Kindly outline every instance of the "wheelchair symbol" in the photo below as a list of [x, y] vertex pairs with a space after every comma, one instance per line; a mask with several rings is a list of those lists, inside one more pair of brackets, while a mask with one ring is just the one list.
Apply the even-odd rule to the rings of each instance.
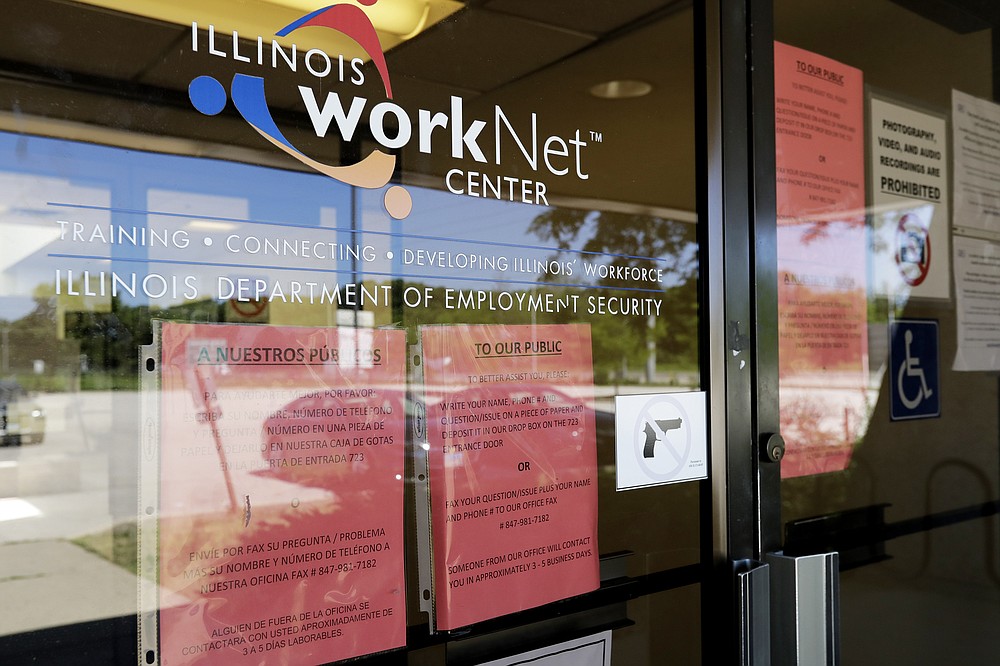
[[[907, 409], [914, 410], [925, 400], [933, 396], [933, 391], [928, 385], [924, 371], [920, 366], [920, 359], [911, 355], [911, 346], [913, 339], [913, 332], [907, 329], [904, 334], [905, 348], [905, 358], [897, 374], [897, 392], [900, 400]], [[904, 385], [914, 386], [912, 381], [906, 381], [915, 378], [919, 378], [919, 382], [916, 386], [916, 394], [911, 399]]]

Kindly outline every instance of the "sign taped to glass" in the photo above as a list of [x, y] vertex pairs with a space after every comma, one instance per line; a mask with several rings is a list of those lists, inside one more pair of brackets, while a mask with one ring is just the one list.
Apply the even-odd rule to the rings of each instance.
[[590, 328], [584, 324], [525, 326], [493, 325], [428, 326], [420, 328], [428, 418], [427, 434], [437, 627], [445, 631], [590, 591], [598, 587], [596, 446]]
[[219, 664], [311, 664], [352, 657], [402, 646], [405, 642], [403, 551], [403, 390], [405, 378], [404, 332], [383, 330], [163, 323], [161, 329], [160, 468], [159, 559], [160, 610], [159, 619], [162, 663], [190, 664], [207, 657]]
[[775, 43], [776, 167], [777, 171], [779, 356], [781, 430], [788, 447], [782, 463], [782, 476], [789, 477], [843, 470], [849, 463], [858, 426], [867, 419], [865, 400], [867, 381], [867, 289], [864, 160], [863, 88], [861, 71], [808, 51]]

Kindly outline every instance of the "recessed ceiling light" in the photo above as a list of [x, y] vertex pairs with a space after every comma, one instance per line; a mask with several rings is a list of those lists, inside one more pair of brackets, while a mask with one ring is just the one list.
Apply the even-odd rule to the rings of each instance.
[[589, 93], [596, 97], [608, 99], [619, 99], [640, 97], [649, 94], [653, 89], [652, 85], [644, 81], [636, 80], [614, 80], [597, 84], [589, 89]]

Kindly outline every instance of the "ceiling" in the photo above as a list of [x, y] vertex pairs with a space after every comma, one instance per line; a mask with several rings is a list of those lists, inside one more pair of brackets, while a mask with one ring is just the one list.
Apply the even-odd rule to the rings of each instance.
[[[451, 96], [462, 97], [466, 124], [477, 118], [491, 123], [498, 107], [525, 138], [535, 113], [540, 138], [579, 136], [587, 142], [581, 157], [587, 179], [533, 172], [508, 139], [501, 165], [453, 159], [447, 143], [439, 143], [429, 155], [416, 150], [416, 138], [402, 150], [403, 180], [443, 187], [443, 175], [451, 168], [544, 181], [553, 200], [631, 209], [695, 210], [695, 134], [694, 19], [689, 0], [622, 0], [615, 2], [581, 2], [577, 0], [472, 0], [424, 32], [387, 50], [386, 57], [396, 101], [415, 123], [419, 110], [448, 112]], [[236, 71], [261, 75], [259, 66], [192, 52], [190, 27], [64, 0], [5, 0], [0, 33], [0, 105], [5, 111], [2, 128], [50, 132], [38, 123], [61, 121], [63, 136], [135, 147], [253, 161], [297, 170], [302, 165], [272, 149], [229, 105], [218, 117], [205, 117], [192, 108], [186, 89], [193, 77], [206, 74], [228, 83]], [[952, 87], [989, 97], [992, 75], [989, 27], [994, 3], [977, 0], [844, 0], [775, 0], [776, 38], [863, 69], [866, 83], [945, 110]], [[332, 135], [320, 140], [313, 134], [297, 86], [311, 86], [320, 98], [332, 87], [304, 72], [265, 69], [268, 103], [279, 125], [293, 143], [315, 159], [339, 164], [343, 147]], [[653, 92], [643, 97], [613, 100], [596, 98], [587, 91], [598, 82], [633, 78], [651, 83]], [[198, 0], [215, 11], [225, 5], [236, 17], [264, 0]], [[347, 89], [376, 103], [385, 96], [369, 63], [366, 85]], [[321, 41], [330, 31], [303, 29], [303, 39]], [[252, 53], [256, 42], [244, 40], [238, 50]], [[229, 38], [220, 36], [217, 47], [230, 48]], [[484, 146], [493, 142], [488, 130], [483, 135]]]
[[[775, 0], [775, 39], [809, 50], [862, 70], [865, 84], [878, 90], [942, 113], [949, 112], [952, 88], [985, 98], [992, 97], [992, 50], [990, 25], [979, 18], [977, 31], [969, 32], [967, 23], [957, 27], [946, 10], [959, 4], [972, 4], [982, 0], [845, 0], [835, 3], [824, 0]], [[933, 8], [945, 17], [940, 20], [928, 16]], [[924, 13], [918, 13], [905, 5], [919, 5]], [[995, 0], [987, 0], [999, 7]]]
[[[585, 3], [572, 0], [487, 0], [472, 2], [419, 35], [386, 51], [395, 101], [416, 121], [419, 109], [447, 112], [453, 95], [463, 98], [466, 123], [478, 118], [491, 123], [497, 106], [524, 137], [528, 135], [532, 113], [537, 114], [538, 136], [572, 138], [577, 130], [588, 143], [581, 159], [589, 178], [532, 173], [512, 145], [501, 165], [452, 160], [445, 142], [429, 157], [408, 146], [402, 151], [403, 177], [441, 184], [441, 177], [450, 167], [543, 180], [554, 198], [597, 200], [615, 204], [693, 210], [695, 205], [694, 146], [693, 16], [686, 1], [626, 0], [613, 3]], [[260, 75], [259, 66], [192, 52], [190, 27], [63, 0], [6, 0], [0, 32], [0, 103], [17, 118], [65, 120], [124, 131], [132, 135], [168, 136], [212, 145], [217, 156], [221, 146], [274, 153], [229, 105], [219, 117], [205, 117], [192, 108], [186, 89], [193, 77], [208, 74], [225, 83], [238, 71]], [[309, 85], [322, 95], [327, 84], [304, 72], [265, 69], [268, 103], [280, 127], [294, 143], [316, 159], [338, 162], [341, 146], [332, 136], [320, 140], [313, 135], [297, 86]], [[639, 79], [652, 83], [653, 93], [641, 98], [613, 100], [596, 98], [587, 92], [595, 84], [612, 79]], [[366, 86], [349, 90], [377, 102], [384, 99], [374, 70], [368, 71]], [[254, 53], [256, 35], [241, 35], [240, 53]], [[299, 169], [294, 160], [272, 154], [271, 162]], [[228, 3], [236, 14], [250, 6], [236, 1]], [[217, 48], [230, 49], [229, 38], [219, 35]], [[590, 131], [601, 133], [602, 143], [589, 141]], [[109, 134], [94, 132], [94, 141], [107, 141]], [[483, 133], [482, 144], [492, 144], [492, 134]]]

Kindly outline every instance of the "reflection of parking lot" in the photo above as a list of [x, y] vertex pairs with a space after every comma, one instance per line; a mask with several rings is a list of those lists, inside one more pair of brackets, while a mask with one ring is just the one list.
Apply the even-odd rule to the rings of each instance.
[[[88, 391], [75, 393], [43, 393], [30, 396], [46, 414], [46, 437], [40, 444], [0, 448], [0, 565], [6, 573], [14, 572], [34, 578], [0, 583], [0, 598], [16, 600], [21, 586], [52, 585], [52, 604], [64, 607], [45, 610], [46, 604], [34, 603], [49, 615], [11, 624], [0, 610], [0, 627], [24, 630], [133, 612], [135, 603], [134, 576], [67, 541], [81, 536], [105, 533], [118, 523], [135, 521], [136, 509], [140, 397], [135, 391]], [[617, 389], [596, 386], [595, 406], [601, 482], [613, 489], [613, 396]], [[252, 484], [254, 497], [287, 496], [291, 486], [287, 479], [235, 470], [237, 485]], [[285, 407], [285, 399], [259, 405], [259, 411], [266, 412]], [[648, 392], [648, 386], [618, 387], [617, 392]], [[263, 459], [259, 450], [245, 453], [246, 459], [259, 464]], [[296, 493], [324, 493], [322, 489], [296, 487]], [[207, 483], [218, 482], [210, 477], [212, 470], [200, 471]], [[89, 601], [64, 602], [68, 595]], [[608, 544], [626, 540], [616, 535]]]
[[[32, 399], [46, 414], [46, 438], [39, 444], [0, 448], [0, 519], [6, 518], [0, 531], [0, 542], [50, 538], [67, 538], [108, 529], [111, 525], [110, 497], [115, 483], [125, 490], [130, 479], [111, 474], [109, 453], [120, 449], [121, 444], [135, 439], [128, 433], [116, 433], [112, 427], [112, 394], [108, 392], [38, 394]], [[134, 410], [138, 408], [137, 394], [116, 395], [114, 400], [124, 400]]]
[[44, 440], [46, 419], [44, 409], [32, 399], [20, 384], [12, 380], [0, 380], [0, 446], [14, 446], [24, 444], [38, 443]]
[[102, 619], [133, 615], [136, 611], [136, 579], [132, 573], [70, 542], [59, 539], [0, 545], [0, 596], [3, 600], [0, 610], [0, 637], [28, 631]]
[[[0, 631], [1, 635], [135, 613], [135, 578], [130, 572], [68, 541], [78, 536], [104, 533], [113, 526], [112, 497], [134, 493], [134, 475], [113, 473], [112, 454], [136, 439], [133, 432], [116, 432], [111, 420], [114, 403], [136, 411], [139, 407], [136, 393], [85, 392], [37, 394], [30, 398], [46, 414], [45, 440], [38, 444], [0, 447], [0, 571], [0, 596], [5, 602], [0, 610]], [[110, 533], [104, 540], [111, 549]]]
[[[133, 574], [70, 541], [79, 537], [98, 535], [88, 540], [109, 553], [122, 545], [113, 543], [110, 530], [117, 524], [136, 521], [140, 395], [136, 392], [93, 392], [40, 394], [32, 397], [47, 413], [46, 438], [40, 445], [0, 447], [0, 597], [6, 602], [0, 606], [0, 635], [136, 613], [136, 580]], [[288, 495], [289, 483], [235, 470], [238, 485], [250, 487], [255, 496]], [[190, 470], [208, 483], [218, 483], [211, 470]], [[305, 502], [320, 490], [295, 488]]]
[[[0, 448], [0, 543], [47, 538], [70, 538], [109, 529], [114, 522], [134, 520], [136, 512], [140, 394], [133, 391], [95, 391], [91, 392], [38, 394], [32, 398], [47, 415], [46, 438], [41, 444]], [[276, 494], [275, 486], [283, 486], [285, 482], [235, 471], [257, 495], [267, 496]], [[205, 483], [216, 483], [211, 470], [190, 469], [189, 473], [202, 476]], [[256, 461], [261, 457], [258, 451], [251, 455]]]
[[[49, 538], [68, 538], [109, 529], [115, 520], [130, 520], [135, 514], [139, 394], [133, 391], [85, 391], [69, 393], [43, 393], [30, 396], [31, 401], [45, 412], [45, 440], [38, 444], [0, 447], [0, 543]], [[613, 398], [610, 387], [596, 387], [596, 409], [603, 412], [613, 412]], [[281, 480], [262, 478], [258, 477], [256, 483], [282, 484]], [[818, 397], [825, 400], [827, 389]], [[635, 391], [642, 391], [643, 387], [631, 387]], [[260, 460], [257, 452], [252, 458]], [[284, 405], [276, 403], [274, 409]]]

